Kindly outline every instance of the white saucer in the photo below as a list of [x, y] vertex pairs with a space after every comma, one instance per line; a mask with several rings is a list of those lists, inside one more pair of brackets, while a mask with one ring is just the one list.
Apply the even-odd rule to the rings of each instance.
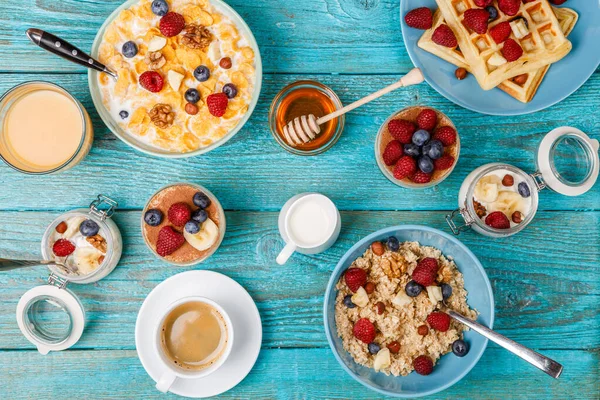
[[226, 362], [216, 371], [205, 377], [193, 379], [177, 379], [169, 391], [185, 397], [200, 398], [215, 396], [232, 389], [245, 378], [255, 364], [262, 342], [262, 324], [258, 310], [252, 298], [244, 288], [231, 278], [215, 272], [194, 270], [181, 273], [167, 279], [155, 287], [146, 298], [138, 314], [135, 331], [136, 349], [142, 364], [152, 379], [157, 381], [162, 373], [158, 355], [154, 350], [154, 330], [158, 320], [170, 304], [181, 298], [189, 296], [203, 296], [217, 302], [229, 315], [236, 333], [232, 351]]

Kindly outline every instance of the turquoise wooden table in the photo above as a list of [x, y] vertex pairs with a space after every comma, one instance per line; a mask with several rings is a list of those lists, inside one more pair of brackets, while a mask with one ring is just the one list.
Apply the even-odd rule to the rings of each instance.
[[[221, 201], [226, 210], [228, 229], [220, 250], [197, 268], [216, 270], [240, 282], [256, 300], [263, 321], [264, 337], [260, 356], [249, 377], [222, 398], [373, 398], [378, 395], [355, 382], [341, 368], [328, 348], [322, 322], [322, 303], [326, 283], [338, 259], [358, 240], [381, 227], [406, 223], [422, 224], [448, 231], [443, 215], [456, 207], [459, 185], [469, 172], [482, 164], [506, 159], [528, 171], [534, 171], [534, 151], [543, 134], [558, 126], [571, 125], [600, 138], [600, 71], [574, 94], [555, 106], [535, 114], [516, 117], [492, 117], [473, 113], [450, 103], [425, 84], [393, 93], [348, 115], [345, 132], [335, 147], [318, 157], [294, 157], [279, 147], [266, 128], [269, 103], [283, 85], [302, 78], [316, 79], [332, 87], [346, 104], [392, 82], [412, 68], [399, 31], [399, 0], [229, 0], [255, 33], [262, 53], [265, 73], [262, 97], [248, 124], [229, 143], [206, 155], [177, 161], [148, 157], [126, 146], [103, 126], [91, 102], [85, 70], [46, 53], [29, 43], [23, 32], [34, 25], [54, 33], [88, 50], [99, 27], [121, 0], [1, 0], [0, 9], [0, 92], [26, 80], [41, 79], [61, 84], [81, 100], [93, 118], [96, 136], [91, 154], [71, 171], [44, 177], [29, 177], [0, 165], [0, 257], [21, 254], [34, 258], [39, 252], [39, 241], [46, 226], [59, 212], [87, 205], [98, 192], [117, 198], [121, 207], [115, 217], [123, 235], [124, 253], [120, 264], [112, 274], [96, 284], [71, 287], [84, 304], [89, 320], [82, 339], [70, 350], [42, 357], [20, 333], [15, 318], [16, 302], [25, 291], [44, 282], [44, 268], [0, 274], [0, 399], [146, 398], [161, 397], [135, 354], [134, 329], [137, 312], [147, 294], [164, 279], [189, 268], [171, 267], [156, 259], [143, 244], [139, 226], [140, 212], [146, 200], [158, 188], [170, 182], [187, 181], [205, 184]], [[516, 398], [559, 399], [600, 398], [600, 183], [588, 193], [572, 199], [546, 191], [541, 194], [539, 214], [530, 226], [517, 236], [495, 240], [468, 232], [459, 237], [482, 261], [492, 282], [496, 300], [496, 330], [561, 362], [566, 367], [560, 380], [553, 380], [492, 343], [476, 367], [463, 380], [436, 398]], [[445, 112], [456, 122], [464, 144], [457, 168], [443, 184], [423, 191], [404, 190], [392, 184], [377, 170], [372, 147], [378, 127], [392, 111], [413, 104], [431, 105]], [[295, 255], [285, 266], [276, 266], [275, 257], [283, 244], [276, 227], [278, 211], [289, 197], [304, 191], [319, 191], [332, 198], [341, 211], [343, 224], [339, 241], [326, 253], [314, 256]]]

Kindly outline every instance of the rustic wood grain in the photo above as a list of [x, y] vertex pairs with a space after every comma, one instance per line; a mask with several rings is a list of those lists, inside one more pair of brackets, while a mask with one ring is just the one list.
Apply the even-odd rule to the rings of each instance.
[[[89, 198], [99, 192], [116, 196], [123, 209], [140, 209], [155, 190], [170, 182], [187, 181], [200, 183], [213, 190], [227, 209], [278, 210], [288, 198], [302, 191], [321, 191], [335, 200], [339, 208], [353, 210], [451, 210], [457, 207], [457, 193], [464, 178], [475, 168], [490, 162], [507, 161], [532, 173], [535, 169], [535, 152], [543, 134], [556, 127], [571, 124], [596, 137], [600, 129], [600, 120], [592, 110], [600, 107], [600, 73], [596, 75], [574, 95], [550, 109], [535, 114], [516, 117], [496, 117], [479, 115], [453, 105], [425, 84], [393, 93], [349, 114], [344, 135], [331, 150], [317, 157], [299, 157], [287, 153], [272, 138], [267, 126], [268, 107], [271, 100], [285, 84], [304, 77], [297, 75], [272, 75], [266, 77], [261, 101], [250, 121], [230, 142], [208, 154], [188, 159], [174, 160], [151, 157], [136, 151], [115, 138], [99, 120], [87, 92], [85, 75], [42, 75], [38, 78], [63, 84], [82, 100], [93, 117], [97, 138], [90, 154], [80, 165], [70, 171], [50, 176], [25, 176], [0, 163], [0, 210], [67, 209], [85, 204]], [[447, 180], [438, 186], [424, 190], [411, 190], [398, 187], [385, 178], [376, 165], [373, 144], [379, 125], [395, 110], [414, 104], [430, 105], [446, 112], [458, 127], [463, 142], [458, 166]], [[382, 87], [394, 82], [395, 76], [320, 76], [316, 78], [332, 86], [346, 103], [368, 94], [374, 86]], [[567, 197], [545, 190], [540, 197], [540, 210], [600, 210], [600, 185], [596, 185], [589, 193], [578, 197]], [[9, 74], [0, 81], [0, 92], [32, 77]]]

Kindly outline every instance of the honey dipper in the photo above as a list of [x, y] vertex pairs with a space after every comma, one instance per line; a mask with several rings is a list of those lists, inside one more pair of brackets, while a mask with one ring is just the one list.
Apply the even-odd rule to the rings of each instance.
[[419, 68], [414, 68], [397, 82], [350, 104], [338, 110], [317, 119], [313, 114], [305, 115], [297, 117], [288, 123], [283, 129], [285, 138], [289, 145], [294, 146], [307, 143], [315, 139], [320, 133], [320, 125], [321, 125], [344, 114], [400, 87], [405, 87], [421, 83], [424, 79], [422, 72]]

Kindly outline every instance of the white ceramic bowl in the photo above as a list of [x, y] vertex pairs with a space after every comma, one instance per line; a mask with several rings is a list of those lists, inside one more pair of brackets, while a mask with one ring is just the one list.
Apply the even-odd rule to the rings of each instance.
[[[206, 153], [222, 145], [232, 138], [244, 125], [250, 117], [258, 101], [262, 84], [262, 63], [259, 49], [256, 40], [249, 27], [238, 13], [222, 0], [210, 0], [211, 5], [234, 22], [241, 34], [246, 37], [255, 54], [255, 83], [251, 101], [245, 114], [234, 128], [222, 138], [208, 146], [189, 152], [173, 152], [157, 148], [141, 141], [120, 127], [103, 104], [98, 79], [99, 72], [92, 70], [88, 70], [88, 83], [94, 105], [105, 125], [120, 139], [132, 147], [147, 154], [165, 158], [186, 158]], [[91, 56], [97, 59], [100, 45], [106, 29], [122, 10], [126, 9], [137, 3], [140, 0], [128, 0], [115, 10], [105, 21], [99, 30], [92, 45]]]

